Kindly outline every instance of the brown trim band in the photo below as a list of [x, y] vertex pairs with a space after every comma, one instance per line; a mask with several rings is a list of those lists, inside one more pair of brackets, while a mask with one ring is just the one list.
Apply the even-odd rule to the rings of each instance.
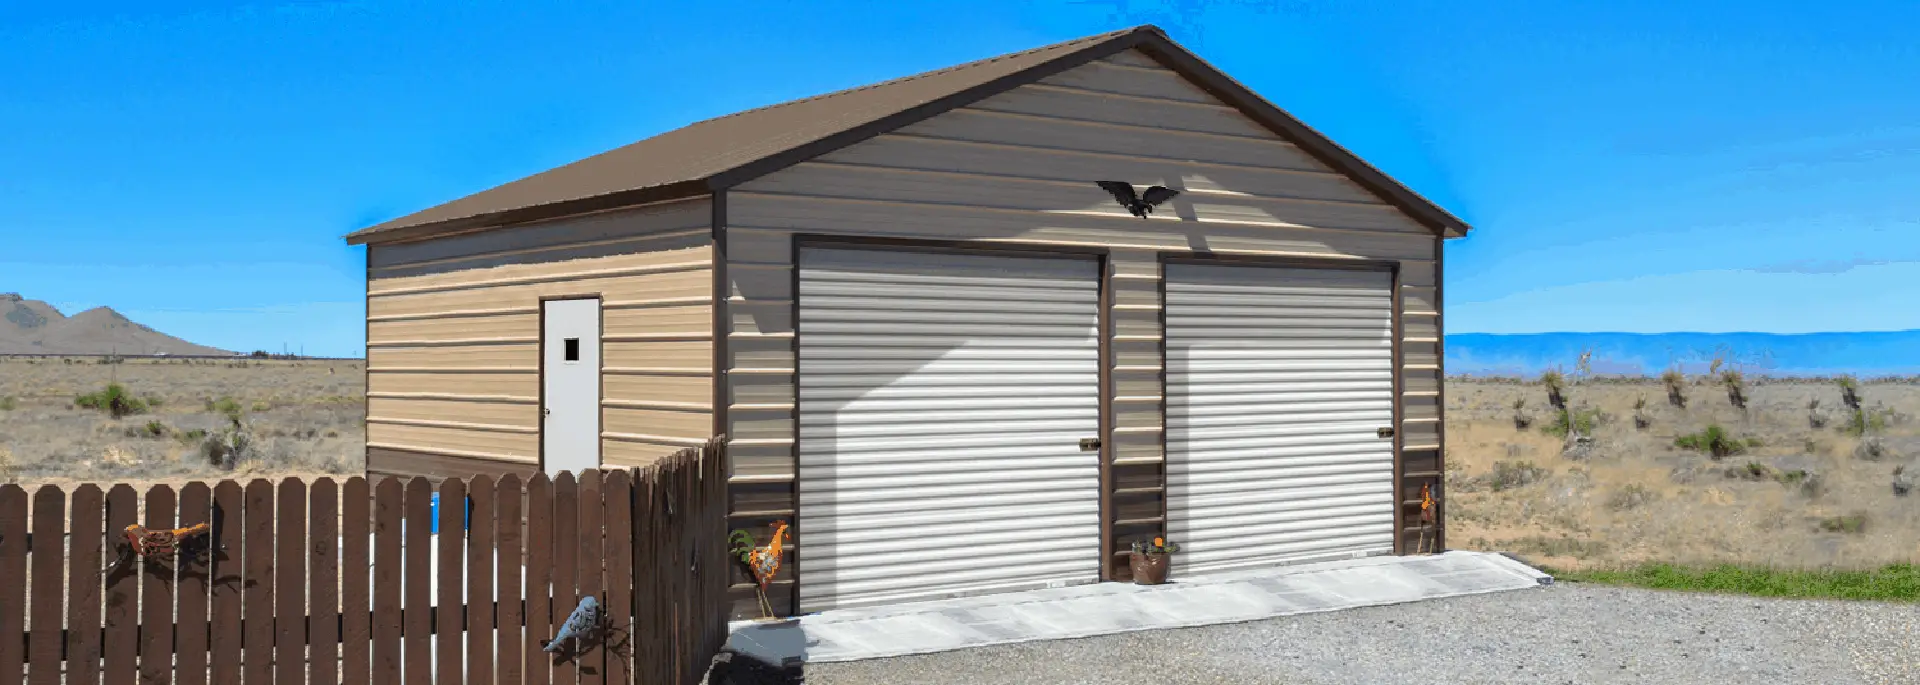
[[348, 234], [345, 238], [349, 244], [389, 243], [436, 237], [455, 232], [480, 228], [503, 228], [509, 225], [688, 198], [710, 194], [709, 185], [702, 180], [692, 180], [557, 202], [547, 203], [435, 222], [375, 230], [370, 228]]

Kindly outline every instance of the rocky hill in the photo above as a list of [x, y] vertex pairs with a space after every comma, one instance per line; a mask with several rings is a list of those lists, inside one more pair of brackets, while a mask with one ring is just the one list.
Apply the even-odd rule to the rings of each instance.
[[18, 293], [0, 293], [0, 354], [106, 354], [115, 353], [127, 355], [225, 355], [233, 352], [187, 342], [132, 321], [109, 307], [96, 307], [69, 317], [45, 302], [26, 299]]

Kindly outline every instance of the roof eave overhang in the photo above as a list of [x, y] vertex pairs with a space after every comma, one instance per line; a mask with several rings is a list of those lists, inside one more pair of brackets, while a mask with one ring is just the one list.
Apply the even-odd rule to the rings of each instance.
[[391, 222], [356, 231], [345, 236], [348, 245], [396, 243], [476, 230], [500, 227], [707, 195], [714, 191], [704, 178], [605, 194], [444, 220], [413, 224]]

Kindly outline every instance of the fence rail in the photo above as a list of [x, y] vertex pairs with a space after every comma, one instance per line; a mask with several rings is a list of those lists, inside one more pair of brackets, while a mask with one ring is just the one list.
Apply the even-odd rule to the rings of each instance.
[[[625, 683], [696, 684], [726, 639], [725, 466], [718, 442], [683, 451], [648, 468], [546, 476], [427, 479], [234, 481], [153, 487], [143, 497], [128, 485], [77, 488], [0, 486], [0, 683], [174, 683], [185, 685], [256, 683]], [[115, 562], [130, 548], [123, 531], [141, 510], [150, 531], [209, 524], [207, 535], [189, 539], [177, 552]], [[603, 627], [582, 644], [564, 643], [559, 655], [542, 651], [584, 596], [595, 596], [604, 610]]]

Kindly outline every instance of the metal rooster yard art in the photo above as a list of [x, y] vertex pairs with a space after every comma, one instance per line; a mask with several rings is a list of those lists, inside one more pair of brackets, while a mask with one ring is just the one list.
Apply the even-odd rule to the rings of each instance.
[[1133, 215], [1144, 219], [1159, 205], [1179, 195], [1179, 191], [1158, 185], [1148, 187], [1144, 192], [1137, 195], [1134, 186], [1128, 183], [1119, 181], [1097, 181], [1097, 185], [1111, 194], [1116, 201]]
[[[185, 542], [206, 535], [211, 529], [210, 524], [200, 523], [187, 527], [174, 529], [150, 530], [137, 524], [129, 525], [122, 531], [128, 543], [118, 558], [102, 571], [109, 574], [119, 569], [136, 557], [145, 558], [172, 553], [180, 552]], [[186, 550], [190, 555], [194, 550]]]
[[728, 539], [733, 545], [730, 551], [738, 555], [756, 581], [760, 605], [766, 618], [774, 618], [772, 607], [766, 595], [766, 588], [778, 571], [782, 553], [782, 542], [789, 525], [782, 521], [774, 524], [769, 544], [762, 546], [755, 546], [753, 538], [744, 530], [734, 530]]

